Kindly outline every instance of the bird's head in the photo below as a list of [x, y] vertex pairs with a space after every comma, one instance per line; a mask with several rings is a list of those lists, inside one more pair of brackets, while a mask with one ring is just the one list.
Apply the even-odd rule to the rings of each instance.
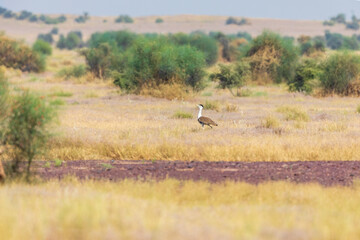
[[196, 105], [200, 108], [198, 109], [201, 109], [205, 107], [201, 104]]

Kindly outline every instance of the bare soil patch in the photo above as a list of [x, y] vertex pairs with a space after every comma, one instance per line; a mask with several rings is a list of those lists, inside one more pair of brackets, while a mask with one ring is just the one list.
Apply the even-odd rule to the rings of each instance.
[[81, 179], [91, 179], [116, 181], [126, 179], [132, 179], [143, 180], [150, 179], [161, 180], [167, 178], [173, 178], [181, 180], [202, 180], [216, 183], [228, 180], [245, 182], [255, 184], [270, 181], [288, 181], [298, 183], [318, 183], [325, 186], [339, 185], [348, 186], [352, 185], [354, 179], [360, 178], [360, 161], [330, 161], [266, 162], [207, 162], [193, 161], [189, 162], [179, 161], [125, 161], [81, 160], [76, 161], [66, 161], [61, 166], [55, 167], [53, 162], [50, 167], [45, 167], [45, 162], [39, 161], [34, 163], [34, 169], [37, 174], [45, 180], [54, 179], [61, 179], [69, 175], [75, 176]]

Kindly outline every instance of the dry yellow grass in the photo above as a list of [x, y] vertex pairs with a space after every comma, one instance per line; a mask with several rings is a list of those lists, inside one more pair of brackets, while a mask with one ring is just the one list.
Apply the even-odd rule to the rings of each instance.
[[[217, 161], [275, 161], [316, 160], [355, 160], [360, 158], [360, 119], [357, 113], [358, 99], [349, 97], [335, 97], [317, 98], [287, 92], [286, 86], [253, 86], [247, 87], [253, 92], [262, 93], [247, 97], [232, 97], [226, 90], [219, 90], [213, 85], [203, 91], [214, 94], [200, 94], [187, 100], [169, 100], [133, 95], [125, 95], [110, 82], [95, 81], [80, 83], [76, 80], [60, 81], [50, 81], [55, 77], [52, 71], [42, 74], [23, 74], [13, 70], [6, 71], [15, 88], [28, 88], [42, 93], [47, 96], [59, 91], [72, 93], [62, 100], [65, 104], [59, 107], [59, 125], [54, 125], [55, 136], [49, 144], [46, 159], [78, 160], [83, 159], [186, 160]], [[211, 118], [220, 125], [215, 128], [202, 130], [196, 119], [177, 119], [173, 117], [176, 112], [185, 112], [197, 117], [198, 103], [216, 103], [216, 108], [203, 110], [203, 114]], [[81, 63], [82, 58], [75, 58], [72, 51], [55, 51], [49, 62], [59, 59], [59, 63], [71, 59], [75, 65]], [[268, 115], [278, 120], [276, 124], [281, 127], [281, 132], [262, 127]], [[277, 111], [284, 108], [292, 117], [286, 117], [284, 113]], [[302, 119], [298, 115], [305, 116], [306, 122], [298, 122]], [[52, 101], [52, 97], [47, 97]]]
[[86, 181], [82, 183], [70, 178], [64, 181], [51, 181], [43, 184], [29, 185], [14, 183], [0, 186], [0, 230], [2, 239], [170, 239], [321, 239], [357, 239], [360, 234], [358, 224], [360, 193], [359, 183], [352, 188], [336, 187], [325, 188], [315, 184], [299, 185], [282, 182], [261, 184], [257, 186], [243, 183], [230, 182], [219, 184], [213, 184], [202, 182], [167, 180], [159, 182], [145, 182], [123, 181], [115, 183]]

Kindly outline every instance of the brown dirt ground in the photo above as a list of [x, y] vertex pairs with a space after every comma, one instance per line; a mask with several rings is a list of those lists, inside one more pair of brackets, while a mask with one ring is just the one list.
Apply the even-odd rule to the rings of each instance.
[[247, 182], [253, 184], [270, 181], [288, 181], [298, 183], [318, 183], [325, 186], [339, 185], [348, 186], [353, 184], [353, 180], [360, 178], [360, 161], [310, 161], [306, 162], [302, 161], [296, 162], [205, 162], [193, 161], [189, 162], [179, 161], [125, 161], [79, 160], [77, 161], [66, 161], [59, 167], [55, 167], [53, 162], [50, 166], [45, 167], [45, 162], [37, 161], [34, 165], [34, 170], [38, 175], [46, 180], [51, 179], [61, 179], [69, 175], [77, 177], [81, 179], [98, 179], [116, 181], [126, 179], [136, 179], [141, 180], [150, 179], [161, 180], [167, 178], [173, 178], [181, 180], [202, 180], [216, 183], [227, 180]]

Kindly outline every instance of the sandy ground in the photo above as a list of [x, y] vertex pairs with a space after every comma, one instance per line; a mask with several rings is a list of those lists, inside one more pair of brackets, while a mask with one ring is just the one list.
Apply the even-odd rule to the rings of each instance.
[[64, 23], [55, 25], [49, 25], [42, 23], [31, 23], [27, 21], [19, 21], [12, 19], [5, 19], [0, 17], [0, 31], [4, 31], [8, 35], [15, 38], [24, 40], [29, 43], [34, 43], [39, 33], [48, 33], [53, 27], [59, 27], [59, 34], [65, 34], [70, 31], [82, 31], [85, 41], [95, 32], [102, 32], [112, 30], [122, 30], [126, 29], [138, 33], [174, 33], [181, 32], [188, 33], [199, 30], [207, 33], [211, 31], [220, 31], [227, 34], [236, 33], [241, 31], [245, 31], [255, 36], [261, 33], [265, 28], [279, 33], [283, 35], [297, 37], [301, 35], [307, 35], [311, 36], [324, 35], [324, 31], [328, 30], [346, 35], [360, 34], [360, 31], [347, 30], [344, 25], [339, 24], [330, 27], [322, 25], [322, 21], [308, 20], [289, 20], [256, 18], [248, 18], [250, 24], [241, 26], [233, 25], [226, 25], [225, 22], [228, 16], [197, 16], [189, 15], [167, 16], [160, 16], [165, 21], [162, 23], [155, 23], [156, 16], [134, 18], [134, 24], [114, 23], [115, 17], [96, 17], [92, 16], [90, 20], [85, 23], [76, 23], [74, 20], [76, 16], [67, 15], [68, 20]]

